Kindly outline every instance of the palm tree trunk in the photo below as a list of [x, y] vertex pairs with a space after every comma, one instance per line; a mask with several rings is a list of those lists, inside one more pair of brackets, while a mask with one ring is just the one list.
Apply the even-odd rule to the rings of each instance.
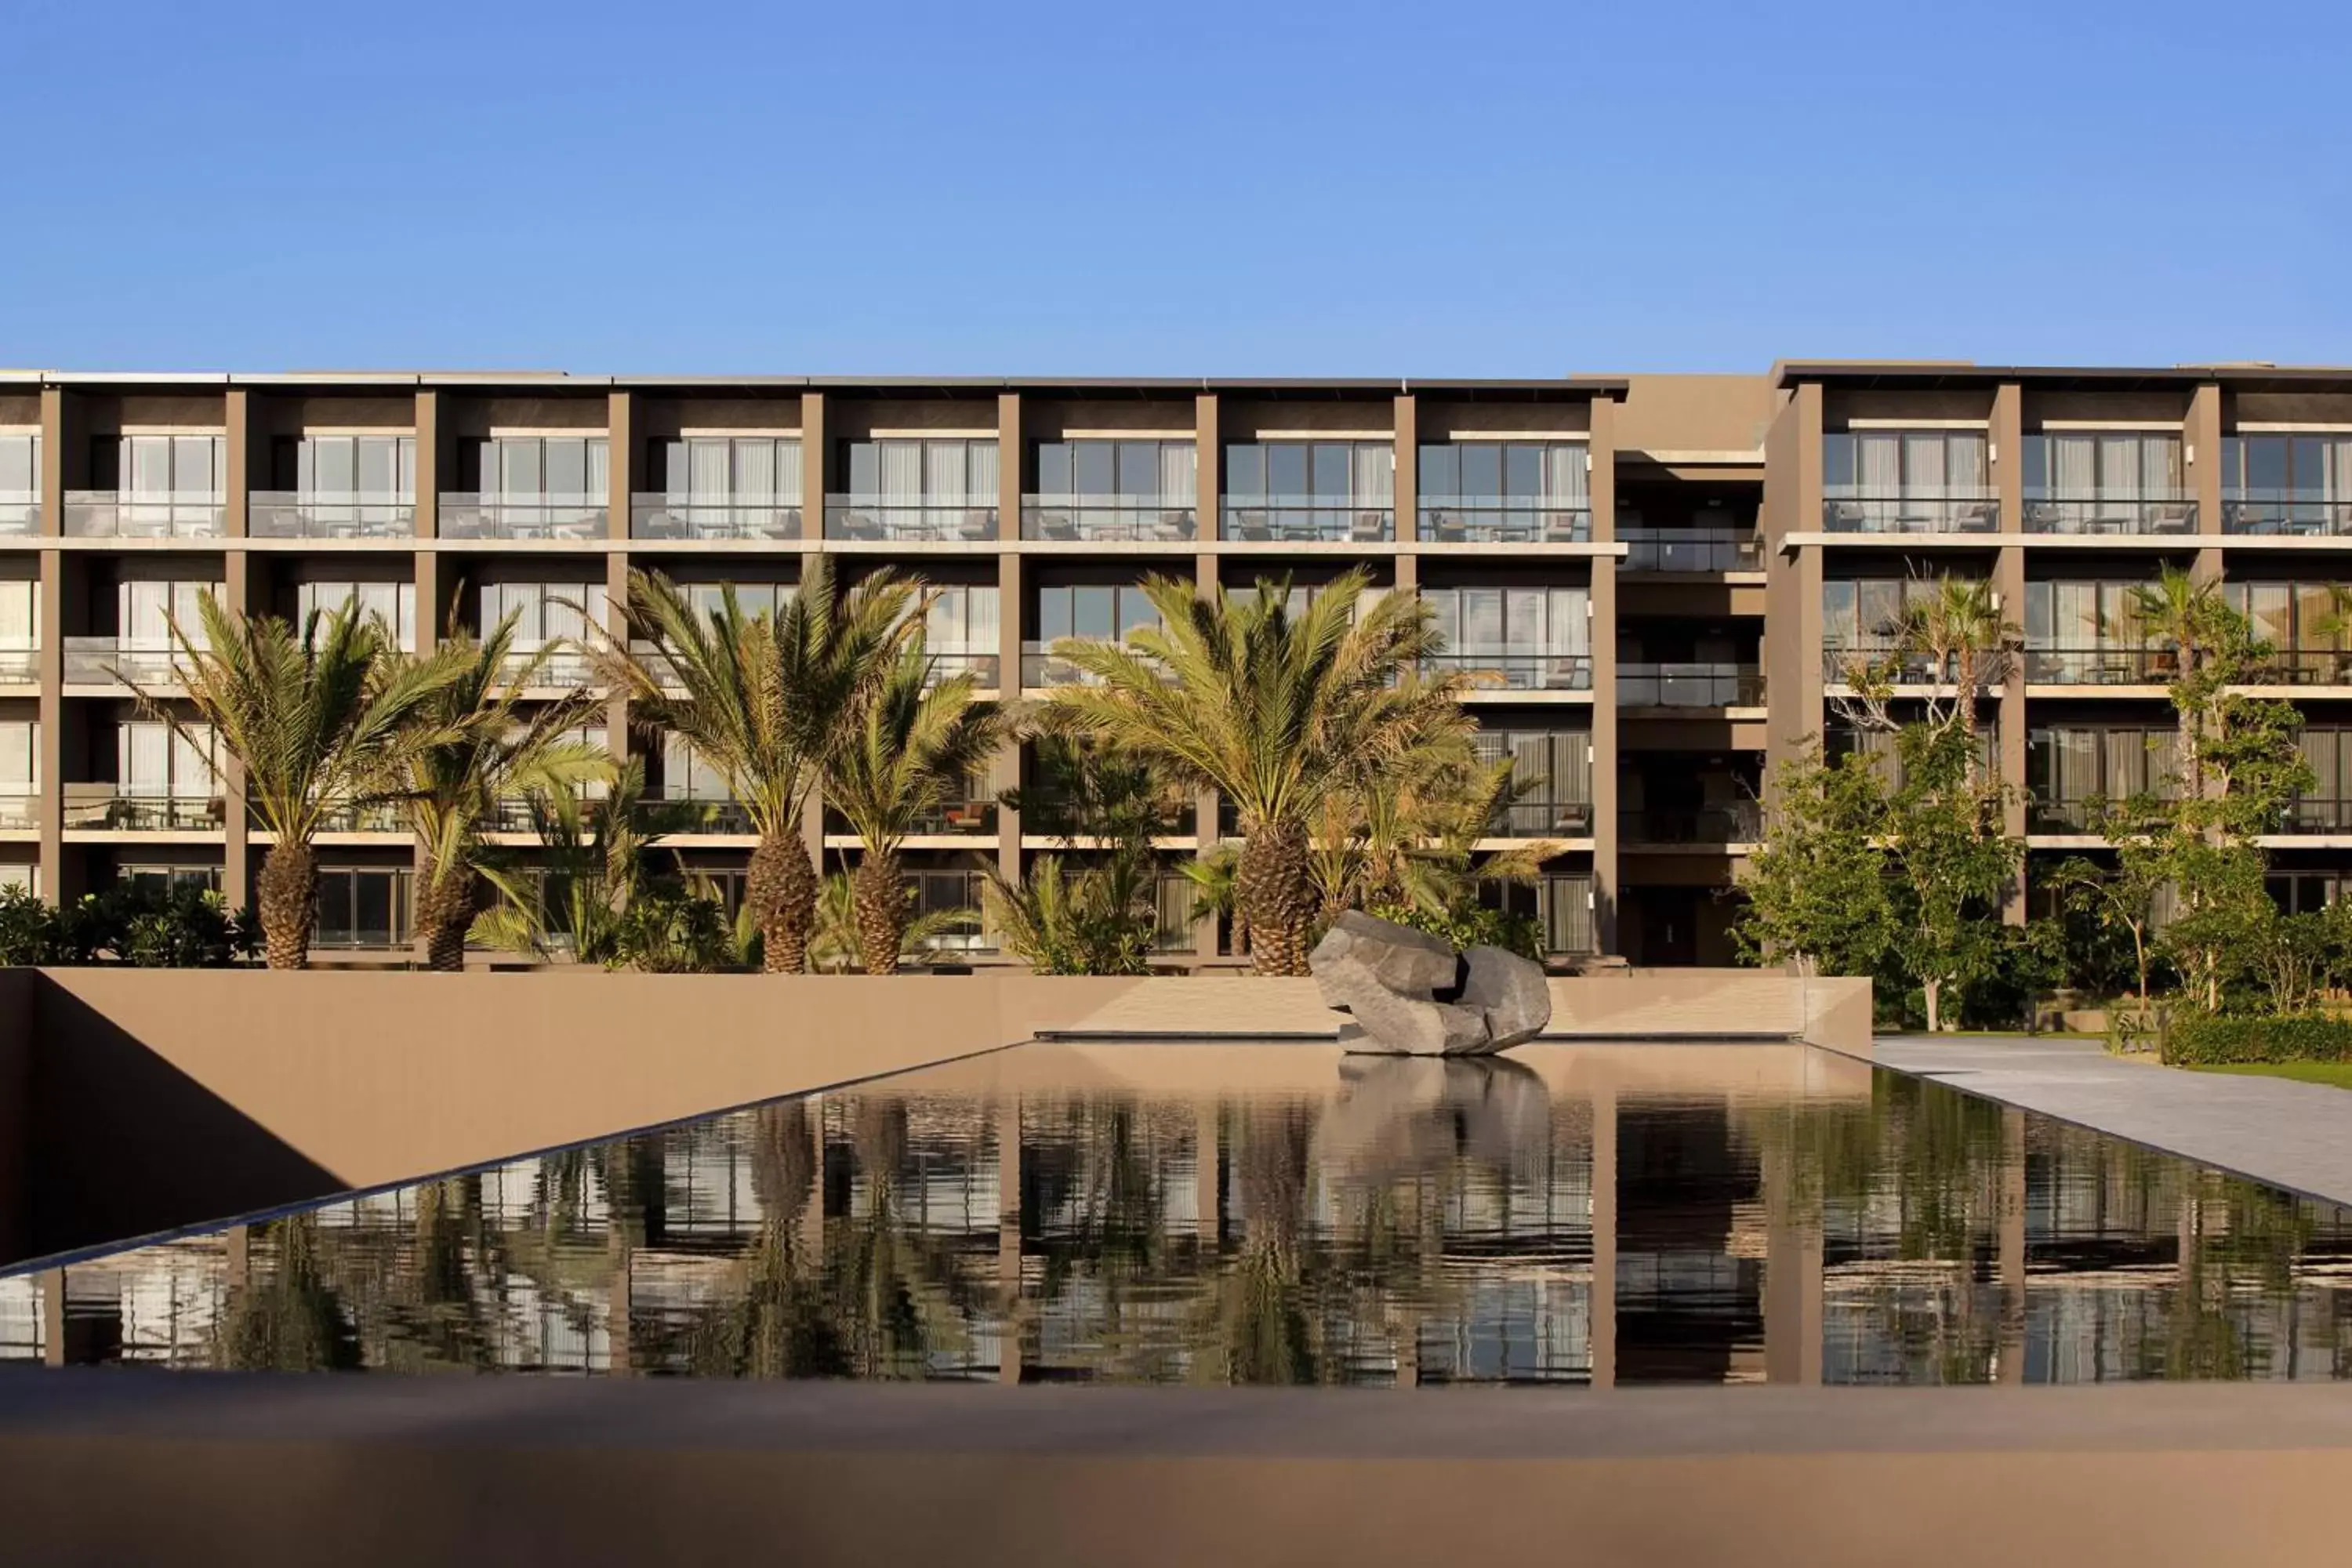
[[763, 837], [752, 853], [748, 868], [746, 900], [762, 936], [764, 970], [769, 973], [800, 973], [806, 970], [809, 938], [814, 926], [818, 881], [803, 841], [794, 837]]
[[272, 970], [298, 970], [307, 967], [308, 947], [316, 919], [317, 865], [314, 853], [309, 844], [280, 842], [268, 847], [257, 883], [257, 906], [264, 934], [266, 965]]
[[1235, 902], [1247, 913], [1254, 969], [1262, 975], [1294, 976], [1307, 974], [1307, 952], [1318, 901], [1312, 879], [1309, 840], [1303, 824], [1292, 823], [1258, 823], [1246, 838], [1236, 871]]
[[899, 858], [895, 850], [868, 848], [863, 855], [852, 879], [863, 970], [869, 974], [894, 974], [898, 971], [907, 901]]
[[467, 938], [472, 910], [472, 869], [444, 875], [435, 867], [423, 879], [425, 884], [417, 900], [417, 931], [425, 944], [428, 971], [452, 973], [463, 970]]

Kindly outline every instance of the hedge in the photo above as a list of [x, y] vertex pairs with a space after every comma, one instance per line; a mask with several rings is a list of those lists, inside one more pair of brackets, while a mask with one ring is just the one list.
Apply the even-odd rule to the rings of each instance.
[[2263, 1017], [2193, 1016], [2173, 1020], [2161, 1043], [2161, 1060], [2171, 1065], [2207, 1065], [2300, 1061], [2352, 1061], [2352, 1020], [2317, 1016]]

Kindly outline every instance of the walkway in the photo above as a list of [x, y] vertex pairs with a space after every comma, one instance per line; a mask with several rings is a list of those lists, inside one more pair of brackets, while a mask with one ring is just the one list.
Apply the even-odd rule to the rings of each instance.
[[2065, 1038], [1901, 1036], [1878, 1037], [1874, 1058], [1879, 1065], [1946, 1082], [1977, 1095], [2100, 1131], [2330, 1202], [2352, 1205], [2352, 1090], [2263, 1077], [2196, 1073], [2108, 1055], [2097, 1041]]

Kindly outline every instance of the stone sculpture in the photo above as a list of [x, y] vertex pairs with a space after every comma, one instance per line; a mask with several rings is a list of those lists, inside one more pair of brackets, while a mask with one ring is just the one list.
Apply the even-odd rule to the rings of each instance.
[[1325, 1004], [1351, 1016], [1340, 1032], [1340, 1041], [1349, 1051], [1447, 1056], [1485, 1055], [1537, 1037], [1550, 1018], [1549, 987], [1539, 965], [1496, 947], [1476, 946], [1461, 954], [1441, 938], [1357, 911], [1342, 912], [1309, 956], [1309, 966]]

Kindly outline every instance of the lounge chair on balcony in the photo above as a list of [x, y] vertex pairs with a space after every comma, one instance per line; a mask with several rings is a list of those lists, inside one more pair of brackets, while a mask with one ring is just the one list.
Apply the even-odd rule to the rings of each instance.
[[2182, 534], [2194, 531], [2195, 504], [2187, 502], [2170, 502], [2160, 504], [2152, 509], [2147, 523], [2147, 531], [2152, 533]]

